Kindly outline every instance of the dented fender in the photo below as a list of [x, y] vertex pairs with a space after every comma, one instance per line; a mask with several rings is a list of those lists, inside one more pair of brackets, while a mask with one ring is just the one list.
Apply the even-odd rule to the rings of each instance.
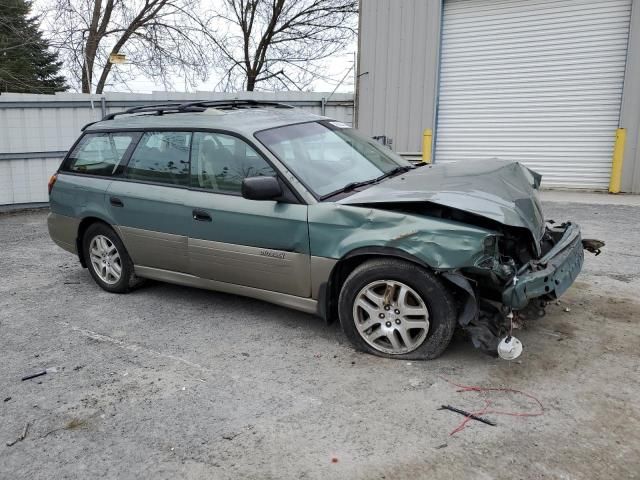
[[321, 203], [309, 206], [308, 217], [311, 255], [336, 259], [342, 258], [352, 251], [363, 247], [383, 247], [397, 249], [403, 251], [436, 270], [445, 270], [475, 266], [488, 256], [484, 251], [484, 241], [487, 237], [495, 235], [495, 231], [444, 219], [425, 217], [406, 213], [381, 210], [368, 207]]

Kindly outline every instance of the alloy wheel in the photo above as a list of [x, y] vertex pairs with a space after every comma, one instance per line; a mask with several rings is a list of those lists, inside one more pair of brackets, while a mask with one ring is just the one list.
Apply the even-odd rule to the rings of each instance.
[[389, 354], [404, 354], [416, 350], [426, 339], [429, 328], [429, 311], [424, 301], [417, 292], [407, 285], [401, 282], [393, 280], [377, 280], [366, 285], [356, 296], [353, 307], [353, 316], [357, 330], [361, 336], [370, 346], [379, 351]]
[[110, 285], [116, 284], [120, 280], [122, 273], [122, 260], [118, 251], [114, 243], [107, 237], [103, 235], [97, 235], [91, 239], [89, 248], [90, 260], [94, 271], [102, 281]]

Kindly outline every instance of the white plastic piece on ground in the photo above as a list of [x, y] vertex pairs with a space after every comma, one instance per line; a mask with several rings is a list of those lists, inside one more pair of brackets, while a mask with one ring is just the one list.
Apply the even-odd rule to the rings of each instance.
[[499, 356], [503, 359], [508, 360], [513, 360], [518, 358], [522, 354], [523, 348], [522, 344], [516, 337], [512, 336], [507, 336], [499, 343], [497, 351]]

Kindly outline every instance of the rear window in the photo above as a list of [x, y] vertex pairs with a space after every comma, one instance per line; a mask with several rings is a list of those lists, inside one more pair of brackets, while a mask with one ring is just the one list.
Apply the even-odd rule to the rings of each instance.
[[79, 173], [104, 176], [109, 176], [113, 175], [127, 150], [132, 144], [135, 134], [133, 133], [98, 133], [85, 135], [76, 146], [70, 155], [63, 170]]

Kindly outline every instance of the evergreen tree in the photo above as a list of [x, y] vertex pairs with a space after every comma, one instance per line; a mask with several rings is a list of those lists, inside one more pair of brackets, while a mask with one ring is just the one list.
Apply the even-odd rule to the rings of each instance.
[[58, 59], [57, 54], [49, 51], [49, 43], [43, 37], [39, 30], [37, 17], [30, 17], [31, 7], [31, 2], [24, 0], [0, 0], [0, 93], [7, 92], [32, 93], [53, 93], [57, 91], [63, 91], [67, 89], [66, 80], [59, 72], [62, 64]]

